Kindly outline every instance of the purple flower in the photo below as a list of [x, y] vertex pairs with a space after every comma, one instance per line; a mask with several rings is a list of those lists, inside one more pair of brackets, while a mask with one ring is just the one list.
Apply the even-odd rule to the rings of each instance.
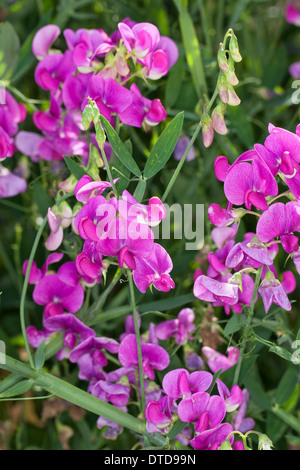
[[[180, 136], [176, 144], [174, 151], [174, 158], [177, 160], [181, 160], [182, 157], [190, 142], [190, 138], [189, 137], [184, 135], [185, 136]], [[186, 161], [191, 161], [196, 158], [196, 155], [194, 146], [192, 146], [189, 151], [186, 158]]]
[[227, 305], [233, 305], [238, 302], [239, 286], [235, 284], [226, 282], [220, 282], [204, 275], [200, 275], [196, 280], [194, 284], [194, 290], [193, 290], [195, 297], [196, 297], [207, 302], [217, 302], [219, 301]]
[[220, 395], [225, 401], [226, 410], [227, 412], [231, 412], [235, 410], [241, 405], [243, 398], [243, 396], [242, 391], [238, 385], [234, 385], [230, 391], [229, 390], [225, 384], [219, 379], [217, 379], [217, 385], [218, 391]]
[[300, 11], [298, 2], [294, 0], [294, 1], [289, 2], [286, 7], [286, 21], [297, 26], [300, 26]]
[[51, 24], [45, 26], [38, 30], [33, 39], [32, 44], [32, 50], [34, 55], [39, 59], [43, 58], [47, 56], [52, 45], [60, 34], [60, 29], [57, 25]]
[[275, 203], [265, 212], [260, 217], [257, 224], [257, 236], [260, 241], [264, 243], [268, 243], [279, 236], [280, 240], [285, 251], [290, 254], [298, 250], [299, 247], [298, 238], [293, 232], [300, 232], [300, 203], [292, 201], [285, 205], [282, 203]]
[[[154, 370], [163, 370], [168, 366], [170, 361], [168, 353], [162, 347], [155, 344], [146, 343], [142, 343], [141, 346], [144, 377], [153, 380], [155, 379], [155, 375]], [[129, 334], [121, 341], [119, 352], [119, 360], [124, 367], [138, 367], [138, 356], [137, 343], [135, 334]]]
[[147, 423], [147, 428], [148, 432], [156, 432], [167, 433], [171, 424], [173, 420], [172, 411], [173, 399], [167, 396], [163, 396], [159, 401], [152, 400], [148, 402], [145, 412], [145, 416]]
[[62, 314], [65, 310], [72, 313], [76, 313], [82, 306], [84, 298], [84, 288], [80, 285], [72, 286], [68, 285], [60, 280], [57, 274], [48, 274], [41, 278], [40, 280], [36, 285], [33, 292], [33, 300], [39, 305], [45, 305], [44, 312], [45, 318], [56, 315]]
[[206, 358], [208, 366], [213, 373], [217, 372], [221, 369], [223, 369], [223, 372], [237, 363], [239, 358], [239, 349], [230, 346], [227, 351], [227, 356], [224, 355], [207, 346], [202, 348], [202, 352]]
[[196, 393], [201, 392], [205, 392], [210, 386], [214, 377], [209, 372], [203, 371], [197, 371], [190, 374], [186, 369], [177, 369], [167, 373], [164, 378], [162, 385], [165, 393], [169, 396], [175, 400], [184, 397], [189, 397]]
[[152, 285], [157, 289], [164, 292], [167, 292], [175, 287], [175, 283], [169, 274], [173, 268], [173, 264], [169, 255], [163, 247], [158, 244], [154, 243], [151, 253], [146, 257], [137, 256], [135, 259], [135, 267], [133, 271], [133, 278], [136, 285], [140, 292], [145, 293], [148, 287]]
[[240, 431], [241, 433], [245, 433], [253, 429], [255, 425], [255, 421], [252, 418], [246, 417], [247, 408], [249, 397], [249, 393], [247, 389], [242, 390], [242, 402], [238, 410], [233, 419], [234, 427], [234, 429]]
[[279, 280], [275, 278], [274, 274], [270, 271], [266, 275], [259, 288], [258, 291], [261, 296], [263, 300], [265, 311], [267, 314], [273, 302], [274, 303], [282, 307], [285, 311], [290, 311], [292, 307], [284, 289]]
[[94, 330], [88, 327], [72, 314], [67, 314], [55, 315], [54, 317], [50, 317], [45, 320], [44, 325], [46, 330], [52, 333], [62, 330], [64, 331], [64, 347], [57, 354], [58, 359], [61, 360], [69, 356], [70, 351], [74, 348], [77, 342], [81, 342], [90, 337], [96, 336]]
[[182, 399], [178, 406], [178, 415], [182, 422], [195, 423], [195, 432], [200, 433], [204, 432], [209, 429], [217, 427], [223, 420], [226, 414], [226, 408], [224, 399], [216, 395], [210, 396], [210, 394], [205, 392], [198, 392], [189, 397]]
[[[44, 264], [41, 269], [38, 268], [35, 261], [33, 260], [30, 271], [29, 278], [28, 280], [29, 284], [36, 284], [40, 279], [46, 275], [48, 268], [49, 265], [59, 262], [63, 258], [63, 254], [61, 253], [51, 253], [46, 259], [45, 263]], [[22, 269], [24, 277], [26, 274], [28, 264], [29, 260], [26, 260], [23, 264]]]
[[99, 380], [103, 378], [103, 367], [107, 365], [108, 363], [104, 350], [114, 354], [118, 353], [119, 349], [119, 343], [113, 339], [102, 337], [89, 337], [78, 345], [70, 354], [70, 361], [77, 364], [79, 368], [79, 373], [78, 377], [83, 380], [89, 380], [95, 379]]
[[155, 331], [157, 338], [161, 340], [165, 340], [171, 337], [174, 337], [177, 344], [181, 345], [186, 343], [191, 338], [191, 332], [195, 329], [195, 325], [193, 323], [195, 316], [193, 310], [189, 308], [185, 308], [179, 312], [177, 319], [165, 321], [156, 326]]
[[249, 211], [253, 205], [260, 210], [268, 210], [268, 205], [266, 201], [266, 197], [271, 195], [275, 197], [278, 193], [278, 187], [275, 179], [268, 167], [265, 163], [257, 158], [253, 158], [252, 165], [247, 162], [242, 161], [234, 164], [227, 172], [224, 183], [224, 192], [229, 202], [238, 206], [244, 204]]
[[190, 441], [190, 445], [197, 450], [217, 450], [220, 445], [226, 440], [229, 435], [233, 430], [232, 424], [227, 423], [223, 423], [218, 426], [212, 429], [203, 432], [197, 435]]
[[13, 197], [17, 195], [26, 191], [27, 187], [27, 183], [25, 179], [16, 175], [8, 170], [5, 166], [0, 165], [0, 198], [4, 198]]

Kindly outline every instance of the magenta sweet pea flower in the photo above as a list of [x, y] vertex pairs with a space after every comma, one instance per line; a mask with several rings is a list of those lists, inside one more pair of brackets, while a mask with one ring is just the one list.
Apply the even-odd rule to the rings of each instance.
[[167, 292], [175, 287], [175, 284], [169, 273], [172, 271], [173, 267], [172, 261], [169, 255], [163, 247], [154, 242], [152, 252], [146, 257], [137, 256], [135, 259], [135, 267], [133, 270], [133, 278], [136, 285], [140, 292], [145, 293], [148, 287], [152, 285], [158, 290], [165, 292]]
[[202, 275], [197, 278], [195, 282], [193, 291], [195, 296], [196, 297], [207, 302], [221, 302], [227, 305], [235, 305], [238, 301], [239, 291], [239, 287], [237, 284], [225, 282], [220, 282], [204, 275]]
[[153, 24], [147, 23], [139, 23], [135, 24], [132, 28], [125, 23], [122, 22], [118, 24], [119, 32], [126, 48], [130, 53], [136, 57], [140, 58], [144, 57], [155, 49], [158, 44], [160, 40], [160, 35], [158, 29]]
[[220, 446], [227, 438], [233, 430], [232, 424], [227, 423], [223, 423], [218, 426], [212, 429], [203, 432], [197, 435], [190, 441], [190, 445], [197, 450], [217, 450]]
[[249, 393], [247, 389], [243, 389], [242, 394], [242, 401], [239, 408], [237, 412], [234, 416], [233, 421], [234, 425], [234, 429], [240, 431], [241, 433], [245, 433], [253, 429], [255, 425], [255, 420], [249, 417], [246, 417], [247, 408], [249, 399]]
[[268, 243], [280, 236], [280, 240], [285, 251], [290, 254], [297, 251], [299, 247], [299, 242], [298, 238], [293, 232], [300, 232], [300, 203], [292, 201], [286, 204], [280, 203], [275, 203], [265, 212], [260, 217], [257, 224], [257, 236], [260, 241], [264, 243]]
[[291, 305], [284, 288], [281, 284], [279, 280], [275, 278], [274, 274], [270, 270], [266, 275], [259, 288], [258, 291], [261, 296], [263, 300], [265, 311], [267, 314], [273, 302], [274, 303], [282, 307], [284, 310], [289, 311], [292, 309]]
[[242, 391], [238, 385], [234, 385], [231, 389], [229, 392], [229, 390], [225, 384], [219, 379], [217, 379], [217, 385], [218, 391], [220, 395], [225, 401], [226, 411], [229, 412], [235, 411], [241, 404], [243, 399], [243, 396]]
[[192, 339], [191, 332], [196, 328], [193, 323], [195, 316], [193, 310], [189, 308], [185, 308], [179, 312], [177, 319], [171, 320], [166, 321], [161, 323], [155, 327], [155, 333], [158, 339], [165, 340], [171, 337], [174, 337], [177, 344], [181, 345], [187, 343], [188, 339]]
[[128, 220], [132, 220], [138, 223], [143, 223], [147, 224], [151, 226], [155, 226], [159, 224], [163, 218], [165, 218], [167, 214], [166, 209], [161, 201], [158, 197], [154, 197], [150, 198], [148, 205], [144, 205], [140, 203], [126, 190], [122, 194], [122, 198], [118, 200], [117, 204], [117, 208], [121, 216]]
[[16, 175], [8, 170], [5, 166], [0, 165], [0, 198], [4, 198], [13, 197], [17, 195], [26, 191], [27, 187], [27, 183], [25, 179]]
[[77, 346], [72, 351], [69, 358], [72, 363], [77, 363], [79, 369], [79, 373], [78, 377], [83, 380], [89, 380], [95, 379], [99, 380], [103, 378], [103, 369], [108, 363], [105, 353], [105, 350], [113, 354], [119, 353], [119, 343], [113, 339], [102, 337], [97, 337], [91, 336]]
[[49, 236], [45, 243], [47, 250], [51, 251], [55, 251], [61, 244], [63, 240], [63, 229], [71, 225], [72, 221], [72, 210], [67, 203], [63, 203], [59, 209], [59, 215], [54, 212], [51, 208], [48, 208], [47, 217], [49, 227], [51, 231]]
[[296, 1], [292, 1], [288, 3], [286, 7], [286, 21], [297, 26], [300, 26], [300, 12], [299, 3]]
[[65, 313], [61, 315], [56, 315], [45, 319], [44, 324], [46, 330], [52, 333], [60, 331], [64, 331], [64, 340], [63, 344], [64, 346], [57, 354], [57, 358], [61, 360], [69, 356], [71, 350], [73, 350], [77, 343], [80, 343], [86, 339], [90, 337], [95, 337], [95, 331], [88, 327], [72, 314]]
[[250, 210], [252, 205], [261, 210], [268, 210], [268, 205], [265, 198], [268, 196], [276, 196], [278, 193], [278, 187], [275, 179], [268, 167], [264, 162], [256, 158], [252, 160], [252, 164], [243, 161], [234, 164], [227, 172], [224, 183], [224, 192], [229, 202], [235, 205], [240, 206], [244, 204], [247, 209]]
[[[156, 432], [167, 433], [171, 424], [172, 424], [173, 418], [172, 411], [173, 399], [167, 396], [163, 396], [159, 401], [152, 400], [148, 402], [145, 412], [145, 416], [147, 423], [147, 428], [148, 432]], [[151, 423], [151, 425], [148, 424]]]
[[200, 433], [204, 432], [209, 429], [217, 427], [223, 420], [226, 414], [226, 408], [224, 399], [216, 395], [210, 396], [209, 393], [203, 392], [198, 392], [189, 397], [182, 399], [178, 406], [178, 415], [182, 422], [195, 423], [195, 432]]
[[45, 306], [44, 311], [45, 318], [56, 315], [62, 314], [65, 310], [72, 313], [76, 313], [82, 306], [84, 298], [84, 289], [80, 284], [73, 286], [68, 285], [60, 280], [57, 274], [48, 274], [43, 277], [40, 280], [36, 285], [33, 292], [33, 300], [39, 305]]
[[[163, 370], [168, 366], [170, 361], [168, 353], [162, 347], [155, 344], [146, 343], [142, 343], [141, 346], [144, 377], [153, 380], [155, 379], [155, 375], [154, 370]], [[138, 367], [138, 355], [136, 338], [135, 334], [129, 334], [121, 341], [119, 352], [119, 360], [124, 367]]]
[[208, 372], [204, 371], [198, 371], [190, 373], [185, 369], [177, 369], [167, 373], [164, 378], [162, 384], [165, 393], [169, 396], [175, 400], [184, 397], [190, 397], [194, 394], [200, 392], [205, 392], [210, 386], [212, 382], [213, 378], [212, 374]]
[[230, 346], [227, 351], [227, 356], [224, 355], [207, 346], [202, 348], [202, 352], [207, 360], [207, 364], [211, 371], [214, 373], [218, 372], [221, 368], [224, 371], [233, 366], [238, 362], [239, 356], [239, 349]]
[[[40, 279], [46, 275], [48, 268], [49, 265], [59, 262], [63, 257], [63, 253], [51, 253], [46, 259], [46, 260], [41, 269], [38, 268], [35, 261], [33, 260], [31, 267], [29, 276], [28, 280], [29, 284], [36, 284]], [[22, 269], [24, 277], [26, 274], [28, 264], [29, 260], [26, 260], [23, 264]]]
[[[77, 200], [81, 202], [85, 202], [92, 198], [93, 196], [100, 195], [108, 188], [111, 188], [111, 183], [106, 181], [92, 181], [91, 177], [85, 174], [78, 182], [75, 187], [74, 193]], [[115, 179], [114, 182], [115, 183], [118, 179]]]
[[45, 26], [38, 30], [33, 39], [32, 44], [32, 50], [34, 55], [39, 59], [41, 59], [48, 55], [51, 47], [60, 34], [60, 29], [57, 25], [51, 24]]

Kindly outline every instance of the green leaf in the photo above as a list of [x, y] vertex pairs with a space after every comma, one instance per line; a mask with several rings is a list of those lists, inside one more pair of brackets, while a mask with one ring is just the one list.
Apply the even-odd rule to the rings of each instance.
[[59, 378], [40, 369], [38, 371], [32, 368], [27, 364], [16, 360], [8, 356], [6, 358], [6, 364], [1, 365], [2, 369], [7, 370], [13, 373], [16, 373], [33, 380], [39, 386], [53, 394], [99, 416], [109, 419], [139, 434], [143, 434], [145, 428], [143, 422], [131, 415], [121, 410], [120, 410], [85, 391]]
[[32, 388], [33, 381], [31, 380], [22, 380], [22, 381], [12, 386], [0, 394], [0, 398], [8, 398], [17, 396], [22, 395], [28, 391]]
[[175, 105], [181, 89], [184, 75], [184, 71], [183, 54], [179, 55], [179, 56], [177, 61], [170, 71], [166, 87], [166, 92], [165, 96], [166, 106], [170, 108]]
[[42, 368], [44, 364], [45, 360], [45, 342], [43, 341], [38, 347], [35, 353], [34, 358], [34, 363], [35, 367], [37, 370]]
[[206, 85], [202, 62], [201, 51], [199, 43], [194, 26], [193, 22], [190, 15], [186, 9], [180, 12], [179, 17], [179, 21], [181, 33], [186, 54], [187, 63], [191, 72], [192, 78], [196, 92], [200, 99], [206, 91]]
[[116, 132], [104, 116], [101, 115], [100, 118], [102, 124], [106, 132], [109, 141], [111, 145], [113, 150], [117, 157], [123, 164], [127, 168], [136, 176], [140, 177], [142, 175], [140, 170], [138, 166], [130, 153], [127, 148], [123, 143]]
[[152, 177], [160, 171], [165, 165], [171, 156], [173, 152], [181, 132], [184, 118], [184, 112], [180, 112], [170, 123], [164, 130], [154, 145], [151, 151], [145, 166], [144, 172], [144, 176], [147, 180]]
[[248, 390], [252, 399], [266, 410], [271, 410], [272, 408], [272, 404], [269, 397], [268, 396], [260, 384], [256, 381], [247, 377], [244, 381], [244, 385]]
[[231, 128], [234, 129], [239, 139], [242, 143], [248, 147], [251, 147], [254, 140], [254, 134], [253, 129], [248, 116], [245, 112], [241, 106], [233, 106], [235, 107], [228, 106], [226, 110], [226, 115], [230, 122]]
[[246, 316], [243, 314], [233, 314], [232, 316], [227, 323], [224, 330], [224, 335], [226, 336], [230, 336], [245, 326], [246, 320]]
[[12, 75], [17, 65], [19, 58], [20, 46], [20, 42], [18, 36], [15, 31], [14, 27], [8, 22], [5, 22], [0, 25], [0, 79], [9, 79]]
[[66, 165], [71, 173], [72, 174], [74, 175], [77, 180], [78, 180], [82, 177], [88, 173], [77, 163], [70, 157], [64, 156], [64, 160]]
[[187, 423], [183, 422], [179, 419], [178, 419], [171, 429], [168, 434], [168, 438], [170, 439], [174, 439], [177, 435], [181, 433], [183, 429], [187, 426]]
[[207, 391], [207, 393], [211, 394], [215, 385], [217, 380], [221, 374], [223, 370], [224, 369], [221, 369], [217, 371], [213, 376], [213, 380], [211, 385]]
[[11, 374], [8, 376], [0, 382], [0, 394], [2, 393], [14, 385], [22, 380], [22, 378], [20, 375], [16, 374]]
[[294, 391], [297, 384], [298, 378], [298, 373], [296, 367], [292, 366], [286, 370], [281, 379], [277, 388], [275, 398], [276, 403], [280, 406], [286, 403], [292, 395]]
[[271, 345], [270, 344], [269, 351], [274, 353], [286, 360], [292, 362], [293, 362], [293, 356], [290, 352], [283, 348], [274, 344], [275, 345]]
[[278, 407], [274, 407], [272, 410], [273, 413], [284, 422], [289, 426], [293, 428], [299, 435], [300, 433], [300, 420], [288, 412]]

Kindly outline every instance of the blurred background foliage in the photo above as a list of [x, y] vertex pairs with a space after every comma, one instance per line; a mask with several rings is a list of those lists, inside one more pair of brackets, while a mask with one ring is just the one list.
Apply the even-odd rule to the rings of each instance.
[[[299, 106], [292, 103], [292, 96], [295, 91], [288, 69], [289, 65], [300, 58], [300, 41], [298, 28], [285, 22], [285, 1], [253, 0], [190, 0], [187, 6], [200, 45], [208, 90], [208, 100], [213, 94], [218, 76], [217, 51], [227, 29], [232, 28], [237, 36], [243, 60], [235, 68], [240, 81], [236, 90], [242, 101], [240, 106], [226, 109], [226, 123], [229, 131], [226, 136], [216, 136], [210, 149], [205, 149], [200, 135], [195, 144], [197, 158], [185, 164], [168, 198], [167, 203], [210, 204], [214, 202], [225, 205], [222, 184], [216, 180], [213, 169], [214, 158], [225, 154], [232, 163], [242, 152], [265, 140], [269, 123], [294, 131], [300, 120]], [[0, 41], [12, 41], [11, 64], [12, 69], [4, 72], [0, 65], [0, 75], [16, 98], [27, 106], [28, 116], [19, 129], [34, 130], [31, 116], [34, 110], [46, 106], [47, 94], [35, 84], [33, 77], [36, 60], [31, 51], [31, 42], [36, 30], [49, 23], [56, 23], [61, 29], [102, 28], [110, 35], [117, 28], [118, 22], [127, 17], [137, 22], [147, 21], [156, 25], [162, 35], [168, 35], [177, 43], [180, 53], [179, 60], [167, 76], [151, 84], [145, 91], [146, 96], [160, 98], [168, 113], [168, 120], [147, 133], [135, 128], [122, 128], [122, 140], [132, 139], [134, 159], [143, 167], [152, 146], [168, 122], [180, 111], [185, 111], [184, 134], [191, 136], [198, 123], [204, 102], [200, 100], [188, 66], [179, 23], [179, 0], [108, 0], [36, 0], [6, 1], [0, 0], [0, 22], [10, 22], [16, 34], [0, 36]], [[15, 166], [26, 160], [30, 184], [27, 192], [11, 199], [0, 200], [0, 274], [1, 306], [0, 337], [6, 344], [8, 354], [24, 359], [23, 342], [20, 331], [19, 310], [20, 294], [23, 281], [22, 264], [29, 256], [37, 228], [38, 217], [44, 216], [55, 195], [53, 188], [56, 177], [46, 161], [36, 164], [27, 161], [27, 157], [17, 154], [8, 165]], [[83, 449], [130, 449], [136, 440], [126, 431], [115, 441], [105, 441], [95, 423], [95, 417], [59, 399], [52, 398], [48, 400], [0, 403], [0, 448]], [[174, 261], [175, 294], [148, 293], [142, 298], [137, 292], [137, 303], [141, 313], [152, 310], [162, 311], [169, 315], [176, 315], [183, 304], [194, 308], [197, 313], [200, 335], [195, 335], [193, 347], [199, 354], [203, 344], [225, 350], [230, 339], [234, 345], [235, 335], [225, 336], [221, 322], [227, 319], [222, 310], [206, 311], [200, 301], [194, 301], [192, 293], [194, 269], [205, 266], [205, 255], [212, 250], [209, 221], [205, 216], [205, 242], [201, 252], [185, 251], [185, 240], [162, 241]], [[267, 432], [278, 448], [290, 448], [299, 444], [300, 436], [285, 422], [267, 410], [266, 403], [273, 401], [279, 381], [289, 369], [285, 360], [267, 353], [267, 349], [259, 343], [251, 354], [257, 354], [257, 360], [248, 375], [247, 385], [251, 394], [249, 414], [257, 420], [257, 429]], [[288, 316], [274, 307], [268, 317], [274, 319], [273, 330], [259, 325], [256, 330], [261, 337], [280, 341], [289, 345], [300, 327], [298, 302]], [[115, 295], [106, 302], [103, 312], [116, 312], [113, 321], [102, 321], [96, 325], [96, 331], [104, 335], [117, 337], [123, 330], [125, 315], [131, 313], [127, 298], [129, 290], [121, 285], [116, 288]], [[284, 408], [299, 418], [299, 397], [298, 376], [293, 365], [287, 377], [289, 390], [284, 397]], [[162, 195], [178, 162], [171, 159], [166, 166], [149, 184], [145, 196]], [[59, 364], [50, 361], [46, 364], [52, 371], [73, 383], [77, 381], [77, 370], [66, 361]], [[29, 323], [40, 327], [42, 308], [32, 303], [30, 287], [27, 297], [26, 308]], [[74, 259], [73, 240], [67, 236], [63, 250]], [[36, 257], [38, 267], [45, 261], [46, 252], [41, 242]], [[180, 349], [173, 357], [172, 367], [183, 366], [183, 355]], [[201, 321], [211, 322], [214, 314], [221, 321], [216, 328], [201, 326]], [[143, 330], [146, 331], [150, 321], [160, 321], [154, 314], [143, 317]], [[97, 298], [103, 286], [97, 286], [92, 292], [92, 300]], [[65, 46], [62, 34], [55, 45], [63, 50]], [[243, 231], [254, 230], [248, 218]], [[300, 302], [299, 290], [293, 294], [293, 299]], [[257, 318], [264, 318], [265, 314], [261, 310], [256, 313]]]

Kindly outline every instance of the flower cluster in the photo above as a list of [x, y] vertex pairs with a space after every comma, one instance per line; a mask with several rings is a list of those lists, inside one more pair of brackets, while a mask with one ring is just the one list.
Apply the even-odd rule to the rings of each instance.
[[[12, 157], [16, 149], [16, 146], [14, 137], [18, 131], [18, 125], [26, 118], [26, 109], [24, 105], [17, 102], [9, 92], [3, 88], [0, 88], [0, 162], [4, 161], [7, 158]], [[0, 198], [12, 197], [26, 190], [27, 186], [26, 180], [20, 175], [19, 176], [17, 168], [14, 173], [0, 163]]]
[[101, 194], [109, 183], [97, 182], [92, 182], [90, 176], [84, 176], [78, 182], [75, 189], [75, 195], [78, 201], [85, 202], [75, 218], [74, 225], [80, 236], [84, 241], [83, 249], [76, 259], [77, 270], [82, 275], [92, 280], [97, 281], [106, 265], [103, 261], [103, 257], [109, 257], [116, 258], [121, 269], [125, 266], [132, 270], [134, 282], [140, 291], [144, 293], [150, 285], [161, 291], [167, 292], [176, 286], [169, 274], [173, 267], [171, 258], [163, 247], [154, 241], [154, 235], [150, 227], [158, 224], [166, 215], [166, 211], [160, 199], [156, 197], [150, 198], [148, 205], [140, 204], [127, 190], [123, 191], [121, 198], [116, 200], [115, 196], [104, 198]]
[[[298, 234], [300, 230], [300, 170], [299, 166], [300, 136], [299, 128], [293, 133], [269, 124], [269, 134], [263, 145], [255, 144], [254, 149], [243, 153], [231, 166], [223, 155], [217, 158], [214, 165], [217, 179], [224, 182], [224, 191], [228, 202], [226, 210], [215, 204], [210, 205], [208, 211], [209, 219], [216, 227], [212, 232], [212, 237], [217, 247], [216, 252], [208, 255], [209, 266], [206, 275], [199, 269], [195, 274], [194, 295], [200, 299], [211, 302], [215, 305], [223, 305], [228, 315], [231, 307], [236, 312], [241, 312], [244, 305], [249, 306], [253, 297], [254, 282], [249, 273], [262, 269], [262, 282], [258, 290], [263, 300], [265, 311], [268, 312], [273, 302], [288, 311], [292, 309], [287, 295], [296, 289], [296, 280], [292, 271], [285, 271], [280, 282], [278, 278], [274, 262], [281, 246], [288, 257], [292, 259], [297, 272], [300, 273], [300, 251]], [[243, 241], [236, 243], [235, 239], [237, 235], [240, 219], [248, 213], [257, 216], [256, 232], [245, 233]], [[281, 202], [275, 202], [280, 197], [285, 196], [292, 200], [285, 204]], [[288, 187], [278, 195], [280, 181]]]
[[[232, 106], [238, 106], [241, 101], [234, 89], [234, 88], [239, 82], [235, 72], [235, 63], [243, 60], [239, 51], [237, 38], [231, 28], [226, 34], [224, 40], [220, 45], [218, 53], [218, 65], [220, 71], [217, 84], [217, 89], [220, 100], [220, 102], [214, 109], [210, 115], [209, 110], [210, 106], [208, 104], [204, 106], [204, 110], [201, 118], [202, 128], [203, 143], [205, 147], [209, 147], [212, 143], [214, 138], [214, 132], [223, 135], [227, 133], [227, 129], [224, 118], [227, 105]], [[226, 48], [227, 37], [230, 37], [228, 51]]]
[[[166, 118], [166, 112], [158, 98], [151, 100], [143, 96], [132, 78], [139, 77], [145, 80], [156, 80], [165, 75], [176, 61], [178, 56], [177, 46], [170, 38], [161, 36], [157, 28], [149, 23], [135, 23], [127, 18], [118, 25], [118, 30], [109, 36], [101, 29], [80, 29], [76, 31], [66, 29], [63, 33], [67, 46], [65, 52], [51, 49], [61, 32], [57, 25], [46, 25], [36, 33], [32, 43], [32, 50], [39, 62], [35, 71], [35, 81], [40, 88], [50, 93], [49, 106], [48, 110], [36, 111], [33, 115], [33, 122], [43, 135], [25, 131], [19, 133], [16, 140], [17, 148], [34, 161], [41, 159], [49, 161], [61, 159], [65, 156], [75, 155], [82, 157], [84, 163], [87, 164], [89, 153], [89, 143], [81, 122], [81, 114], [87, 103], [89, 98], [95, 101], [101, 114], [114, 126], [117, 117], [122, 123], [136, 127], [154, 126]], [[90, 141], [96, 145], [95, 136], [92, 132]]]
[[[233, 431], [243, 422], [243, 431], [252, 429], [254, 421], [245, 421], [245, 415], [248, 396], [246, 388], [244, 394], [238, 385], [234, 385], [230, 391], [221, 380], [217, 379], [218, 395], [213, 395], [208, 391], [214, 381], [211, 373], [206, 371], [197, 371], [190, 373], [185, 369], [175, 369], [165, 375], [162, 384], [162, 397], [158, 400], [150, 400], [146, 406], [147, 432], [154, 432], [167, 433], [172, 425], [178, 418], [187, 425], [181, 435], [177, 436], [178, 440], [188, 442], [196, 450], [217, 450]], [[240, 411], [232, 416], [232, 423], [223, 421], [228, 419], [227, 413], [232, 413], [242, 406]], [[193, 423], [194, 433], [190, 425]], [[233, 442], [233, 437], [229, 439]]]

